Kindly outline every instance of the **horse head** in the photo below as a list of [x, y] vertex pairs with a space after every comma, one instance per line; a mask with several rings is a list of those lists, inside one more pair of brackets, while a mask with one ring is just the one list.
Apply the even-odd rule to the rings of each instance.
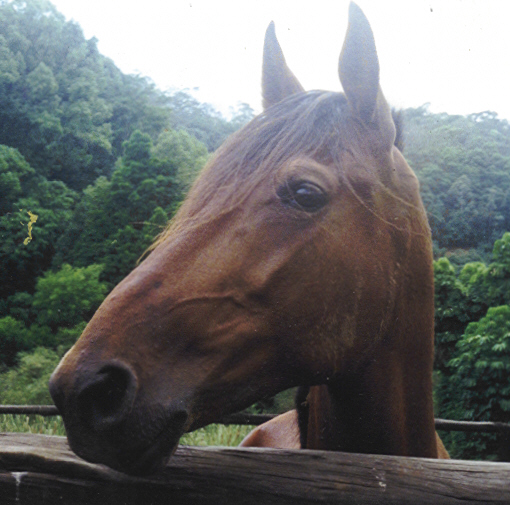
[[363, 429], [363, 416], [381, 416], [375, 424], [382, 433], [352, 441], [355, 450], [433, 456], [435, 450], [431, 387], [433, 311], [433, 285], [430, 234], [416, 178], [395, 145], [395, 127], [389, 107], [379, 87], [379, 66], [372, 31], [360, 8], [351, 3], [348, 29], [339, 64], [339, 76], [345, 93], [317, 91], [305, 92], [286, 64], [271, 24], [266, 34], [263, 70], [264, 112], [227, 141], [208, 164], [166, 232], [159, 237], [150, 255], [108, 295], [72, 349], [66, 354], [51, 378], [50, 390], [64, 420], [71, 448], [83, 458], [134, 474], [154, 471], [167, 461], [183, 433], [221, 419], [224, 415], [243, 409], [259, 399], [296, 385], [330, 384], [337, 405], [345, 405], [351, 412], [343, 421], [346, 434]]

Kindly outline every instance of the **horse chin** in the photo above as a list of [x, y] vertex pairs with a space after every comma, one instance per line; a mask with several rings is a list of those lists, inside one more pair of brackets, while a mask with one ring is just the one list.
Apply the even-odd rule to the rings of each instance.
[[101, 432], [85, 430], [75, 430], [72, 425], [67, 427], [69, 445], [78, 456], [92, 463], [103, 464], [115, 470], [134, 476], [144, 476], [157, 473], [163, 469], [176, 449], [180, 438], [185, 431], [188, 415], [185, 411], [173, 412], [165, 417], [163, 415], [150, 419], [145, 419], [142, 423], [139, 418], [134, 422], [112, 427]]
[[154, 442], [150, 447], [146, 448], [143, 452], [130, 457], [119, 460], [119, 465], [113, 468], [127, 474], [135, 476], [146, 476], [158, 473], [162, 471], [177, 448], [180, 436], [170, 436], [166, 433], [162, 433]]
[[169, 431], [164, 431], [148, 445], [134, 450], [106, 450], [106, 444], [101, 447], [101, 450], [94, 450], [90, 446], [78, 445], [73, 442], [73, 438], [69, 436], [69, 443], [72, 450], [79, 456], [89, 462], [99, 464], [103, 464], [114, 470], [133, 476], [146, 476], [158, 473], [164, 468], [175, 451], [178, 445], [181, 434], [173, 433]]

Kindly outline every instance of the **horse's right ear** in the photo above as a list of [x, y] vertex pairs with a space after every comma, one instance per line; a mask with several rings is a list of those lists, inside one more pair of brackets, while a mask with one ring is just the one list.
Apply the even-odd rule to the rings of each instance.
[[290, 95], [305, 91], [294, 75], [290, 70], [287, 65], [280, 46], [276, 37], [274, 22], [271, 22], [266, 31], [264, 46], [262, 80], [262, 87], [263, 107], [265, 109], [281, 101]]

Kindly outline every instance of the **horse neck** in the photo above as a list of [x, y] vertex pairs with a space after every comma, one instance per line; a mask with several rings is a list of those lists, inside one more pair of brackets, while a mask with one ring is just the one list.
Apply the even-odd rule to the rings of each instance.
[[299, 423], [304, 448], [364, 453], [428, 457], [437, 458], [437, 449], [433, 408], [432, 385], [434, 314], [434, 293], [431, 248], [428, 239], [423, 235], [415, 234], [410, 244], [406, 244], [404, 234], [399, 249], [407, 251], [408, 262], [401, 264], [398, 296], [395, 303], [392, 321], [384, 335], [376, 342], [368, 355], [358, 362], [354, 359], [349, 362], [349, 371], [333, 378], [325, 385], [310, 387], [306, 396], [305, 408], [298, 400]]
[[411, 456], [437, 457], [433, 416], [429, 407], [415, 405], [418, 416], [409, 415], [405, 408], [397, 398], [384, 402], [377, 401], [377, 397], [373, 387], [364, 387], [362, 377], [343, 378], [341, 383], [301, 388], [297, 400], [298, 418], [302, 448], [318, 450], [327, 450], [373, 454], [381, 454]]
[[364, 400], [364, 395], [355, 381], [344, 378], [344, 384], [338, 384], [314, 386], [300, 391], [302, 395], [307, 391], [306, 400], [298, 403], [298, 415], [302, 447], [308, 449], [377, 454], [391, 454], [395, 452], [389, 448], [381, 429], [381, 425], [374, 417], [375, 412]]

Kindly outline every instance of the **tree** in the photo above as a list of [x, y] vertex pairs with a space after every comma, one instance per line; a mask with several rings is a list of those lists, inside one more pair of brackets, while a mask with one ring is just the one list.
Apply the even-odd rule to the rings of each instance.
[[[486, 316], [479, 321], [470, 323], [462, 337], [458, 342], [456, 356], [448, 363], [452, 373], [442, 390], [442, 413], [449, 418], [479, 421], [510, 422], [510, 306], [502, 306], [489, 308]], [[477, 440], [458, 432], [452, 439], [455, 456], [461, 455], [470, 459], [494, 458], [498, 452], [500, 444], [494, 435], [485, 434]]]
[[12, 367], [16, 362], [16, 357], [17, 353], [25, 349], [26, 336], [27, 330], [25, 326], [22, 322], [15, 320], [11, 315], [0, 319], [0, 370], [3, 366]]
[[[59, 181], [48, 181], [42, 176], [33, 175], [22, 184], [23, 193], [11, 206], [11, 211], [0, 217], [0, 298], [5, 298], [12, 295], [17, 291], [33, 292], [37, 278], [51, 266], [57, 243], [65, 224], [70, 221], [77, 198], [76, 194]], [[29, 211], [38, 218], [32, 229], [32, 240], [28, 243], [24, 243], [28, 235], [28, 224], [31, 219]]]
[[504, 304], [510, 304], [510, 233], [506, 232], [501, 239], [495, 241], [493, 251], [493, 261], [489, 266], [486, 273], [485, 280], [486, 287], [484, 292], [488, 304], [492, 306]]
[[39, 348], [31, 353], [25, 353], [20, 356], [20, 360], [18, 366], [0, 374], [0, 404], [53, 404], [49, 391], [48, 386], [49, 379], [61, 358], [61, 354], [49, 349], [43, 348]]
[[435, 342], [436, 346], [435, 369], [448, 375], [448, 364], [454, 352], [456, 343], [470, 320], [470, 300], [465, 286], [460, 282], [455, 268], [447, 258], [441, 258], [434, 262], [435, 302]]
[[0, 35], [0, 85], [7, 86], [11, 85], [17, 81], [20, 77], [20, 71], [22, 67], [22, 63], [10, 49], [6, 38], [2, 35]]
[[404, 110], [406, 146], [405, 154], [421, 183], [423, 199], [428, 214], [434, 240], [440, 248], [477, 248], [480, 253], [488, 252], [495, 239], [510, 227], [510, 203], [509, 199], [510, 177], [510, 126], [506, 120], [499, 119], [495, 113], [489, 111], [464, 117], [429, 113], [427, 106]]
[[55, 333], [58, 327], [72, 327], [90, 318], [103, 300], [107, 291], [107, 285], [98, 280], [103, 267], [99, 265], [92, 265], [82, 268], [77, 268], [64, 264], [58, 272], [54, 273], [50, 271], [46, 272], [37, 282], [33, 300], [33, 308], [37, 313], [37, 322], [41, 325], [48, 325]]
[[174, 129], [184, 129], [207, 147], [208, 151], [211, 152], [215, 150], [224, 142], [226, 138], [245, 124], [253, 117], [253, 110], [246, 104], [241, 104], [234, 113], [230, 122], [225, 118], [209, 104], [201, 103], [185, 91], [178, 91], [168, 97], [170, 107], [172, 111], [171, 121]]
[[46, 178], [60, 180], [73, 189], [81, 190], [90, 184], [100, 175], [109, 176], [114, 162], [122, 152], [122, 144], [137, 127], [148, 132], [154, 140], [170, 123], [169, 99], [148, 80], [140, 77], [123, 75], [108, 59], [99, 54], [96, 39], [85, 40], [80, 26], [68, 21], [47, 0], [13, 0], [0, 3], [0, 119], [0, 143], [17, 148], [33, 168]]
[[34, 174], [34, 170], [21, 155], [17, 149], [11, 148], [0, 144], [0, 216], [1, 216], [13, 210], [13, 205], [23, 192], [22, 183], [27, 180], [27, 177]]
[[95, 263], [102, 263], [104, 267], [102, 278], [112, 286], [123, 278], [135, 267], [138, 260], [176, 210], [184, 195], [183, 184], [178, 179], [190, 181], [200, 169], [207, 155], [205, 147], [184, 131], [177, 132], [170, 130], [160, 135], [154, 147], [150, 136], [136, 130], [123, 145], [124, 155], [117, 161], [111, 180], [100, 178], [83, 192], [83, 196], [69, 225], [67, 234], [59, 244], [62, 251], [66, 251], [57, 258], [57, 262], [68, 262], [80, 267]]
[[207, 148], [193, 136], [183, 130], [167, 130], [161, 133], [152, 151], [152, 155], [160, 163], [175, 167], [176, 171], [175, 176], [178, 183], [185, 191], [189, 188], [203, 167], [208, 157]]
[[473, 262], [467, 263], [460, 269], [456, 269], [447, 258], [441, 258], [434, 262], [435, 292], [435, 325], [436, 357], [435, 368], [448, 376], [450, 372], [448, 364], [455, 352], [457, 342], [465, 331], [469, 323], [477, 321], [486, 314], [489, 307], [510, 304], [510, 233], [505, 233], [501, 239], [495, 241], [493, 252], [493, 261], [488, 265], [481, 262]]

